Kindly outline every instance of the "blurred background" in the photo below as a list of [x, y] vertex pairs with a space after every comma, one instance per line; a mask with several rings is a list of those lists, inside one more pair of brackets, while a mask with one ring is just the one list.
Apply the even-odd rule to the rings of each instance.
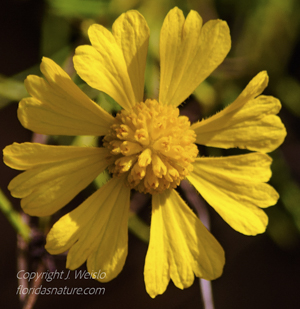
[[[224, 63], [204, 82], [200, 85], [182, 108], [182, 113], [189, 115], [195, 120], [211, 115], [233, 101], [252, 78], [261, 70], [267, 70], [270, 77], [270, 83], [264, 93], [278, 97], [283, 105], [280, 115], [287, 129], [288, 135], [283, 145], [271, 155], [273, 159], [271, 183], [279, 193], [281, 197], [277, 205], [266, 210], [269, 217], [269, 225], [266, 233], [255, 237], [247, 237], [234, 231], [209, 207], [201, 200], [201, 205], [208, 211], [211, 223], [211, 230], [225, 250], [227, 259], [223, 276], [212, 283], [215, 309], [227, 309], [298, 308], [300, 301], [300, 187], [300, 142], [300, 2], [296, 0], [254, 0], [250, 1], [228, 0], [187, 0], [183, 1], [159, 0], [0, 0], [0, 139], [1, 149], [14, 142], [43, 141], [54, 144], [64, 144], [79, 143], [74, 137], [47, 137], [35, 135], [21, 126], [16, 113], [18, 100], [28, 95], [22, 83], [28, 74], [40, 75], [39, 66], [42, 56], [50, 57], [63, 67], [89, 96], [105, 108], [115, 113], [119, 107], [107, 97], [87, 87], [76, 75], [72, 65], [72, 58], [76, 45], [88, 44], [87, 31], [90, 24], [99, 23], [109, 28], [120, 14], [130, 9], [137, 9], [145, 16], [151, 31], [146, 77], [145, 93], [147, 97], [157, 97], [159, 82], [159, 33], [164, 17], [171, 8], [178, 6], [186, 14], [192, 9], [200, 13], [204, 21], [219, 18], [227, 21], [231, 30], [232, 48]], [[29, 301], [36, 302], [34, 308], [106, 308], [204, 308], [198, 278], [191, 287], [181, 292], [170, 282], [166, 292], [153, 300], [147, 294], [144, 287], [143, 270], [147, 248], [148, 228], [150, 221], [150, 205], [148, 197], [135, 195], [131, 207], [137, 214], [130, 224], [128, 257], [124, 269], [118, 277], [111, 282], [103, 284], [91, 279], [72, 279], [67, 282], [68, 287], [105, 287], [105, 294], [84, 296], [68, 295], [42, 295]], [[64, 255], [49, 256], [43, 248], [47, 231], [58, 218], [75, 207], [88, 196], [103, 179], [89, 187], [59, 213], [50, 218], [29, 218], [22, 213], [18, 200], [11, 197], [7, 189], [8, 182], [19, 173], [10, 169], [0, 162], [1, 209], [0, 218], [0, 308], [23, 308], [24, 302], [17, 293], [18, 281], [16, 275], [21, 268], [30, 271], [58, 270], [66, 272]], [[33, 238], [29, 244], [17, 236], [16, 227], [25, 235], [29, 231], [19, 223], [23, 219], [32, 228]], [[238, 150], [224, 151], [209, 148], [201, 149], [203, 155], [219, 155], [238, 154]], [[42, 283], [43, 287], [64, 287], [67, 283], [60, 280]], [[80, 269], [85, 270], [85, 264]]]

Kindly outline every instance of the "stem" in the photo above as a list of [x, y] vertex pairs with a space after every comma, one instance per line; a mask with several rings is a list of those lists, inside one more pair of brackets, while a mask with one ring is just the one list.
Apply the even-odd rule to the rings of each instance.
[[30, 237], [31, 231], [28, 225], [24, 223], [22, 217], [18, 212], [13, 209], [12, 205], [5, 195], [4, 195], [2, 191], [0, 189], [0, 208], [3, 213], [14, 228], [18, 234], [22, 236], [23, 239], [27, 242], [29, 241]]
[[214, 309], [214, 305], [212, 289], [211, 281], [210, 281], [200, 278], [199, 280], [200, 284], [200, 288], [202, 295], [204, 305], [204, 309]]
[[[33, 292], [29, 294], [26, 302], [23, 307], [23, 309], [32, 309], [37, 300], [38, 294], [34, 293], [34, 291]], [[33, 286], [32, 286], [34, 290], [41, 285], [43, 276], [37, 276], [37, 279], [33, 281]], [[44, 272], [45, 268], [44, 263], [41, 261], [38, 266], [37, 270], [36, 271], [37, 274]]]
[[[20, 234], [18, 235], [17, 236], [17, 267], [18, 271], [22, 270], [27, 271], [28, 267], [27, 259], [28, 245], [28, 244]], [[21, 286], [25, 288], [28, 288], [28, 281], [23, 277], [25, 276], [21, 276], [18, 280], [19, 286]], [[26, 298], [26, 294], [21, 293], [20, 292], [19, 297], [22, 306], [25, 302]]]
[[[210, 231], [210, 220], [206, 205], [203, 200], [191, 184], [187, 181], [182, 181], [180, 185], [184, 191], [186, 195], [186, 199], [195, 207], [199, 218], [206, 228]], [[204, 307], [204, 309], [214, 309], [213, 295], [211, 281], [200, 278], [199, 281]]]
[[150, 233], [150, 227], [141, 219], [137, 216], [137, 214], [141, 208], [142, 208], [146, 205], [149, 200], [149, 196], [138, 192], [135, 192], [132, 196], [131, 200], [130, 209], [130, 214], [128, 224], [129, 229], [133, 234], [146, 243], [149, 243]]

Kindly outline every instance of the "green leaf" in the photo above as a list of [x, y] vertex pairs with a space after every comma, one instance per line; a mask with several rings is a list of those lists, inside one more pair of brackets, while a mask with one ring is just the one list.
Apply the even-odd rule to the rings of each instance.
[[150, 235], [150, 227], [135, 214], [131, 214], [130, 219], [129, 217], [128, 225], [129, 229], [133, 234], [146, 243], [149, 243]]
[[24, 97], [28, 95], [23, 82], [17, 80], [13, 78], [8, 78], [2, 75], [0, 75], [0, 108], [1, 108], [8, 104], [9, 102], [14, 101], [18, 101], [22, 99]]
[[269, 222], [267, 232], [271, 237], [275, 243], [284, 249], [289, 249], [293, 248], [297, 246], [299, 242], [299, 234], [289, 215], [277, 205], [276, 207], [272, 207], [267, 210], [267, 214], [269, 218]]
[[200, 105], [203, 111], [203, 114], [206, 115], [210, 114], [216, 107], [217, 103], [217, 95], [216, 91], [212, 85], [206, 81], [203, 81], [195, 90], [193, 94], [196, 98]]
[[105, 93], [100, 91], [97, 99], [97, 103], [105, 110], [109, 113], [111, 114], [116, 113], [122, 109], [120, 105], [113, 99]]
[[300, 106], [299, 102], [300, 94], [300, 84], [296, 79], [287, 76], [281, 79], [280, 79], [275, 88], [276, 94], [281, 100], [283, 105], [289, 109], [294, 115], [300, 117]]
[[[41, 37], [41, 41], [40, 54], [42, 58], [43, 56], [50, 57], [55, 61], [58, 59], [53, 59], [52, 55], [66, 48], [70, 42], [71, 32], [71, 26], [70, 22], [65, 19], [65, 18], [48, 13], [44, 16], [43, 20]], [[71, 49], [69, 46], [69, 50]]]
[[47, 0], [50, 7], [56, 14], [68, 17], [73, 17], [92, 18], [98, 16], [102, 13], [108, 9], [109, 1], [105, 0], [51, 0]]

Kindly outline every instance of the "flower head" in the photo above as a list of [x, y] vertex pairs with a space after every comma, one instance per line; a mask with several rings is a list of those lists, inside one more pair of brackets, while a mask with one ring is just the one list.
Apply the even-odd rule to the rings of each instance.
[[198, 148], [194, 143], [196, 139], [196, 135], [194, 131], [190, 129], [190, 122], [186, 116], [179, 116], [179, 109], [172, 106], [165, 106], [160, 104], [156, 101], [147, 99], [145, 103], [138, 103], [129, 111], [125, 110], [121, 111], [116, 117], [116, 124], [112, 125], [110, 132], [104, 137], [104, 145], [110, 152], [115, 161], [108, 167], [113, 175], [117, 176], [123, 173], [127, 173], [127, 181], [130, 187], [144, 193], [160, 193], [170, 188], [175, 188], [179, 185], [181, 180], [185, 178], [193, 168], [192, 164], [196, 159], [198, 152]]
[[[151, 298], [163, 293], [171, 279], [178, 288], [186, 288], [192, 284], [195, 276], [210, 280], [220, 276], [225, 262], [223, 249], [179, 195], [175, 189], [183, 179], [187, 179], [228, 224], [238, 231], [247, 235], [254, 235], [265, 231], [268, 220], [262, 209], [276, 203], [279, 195], [267, 182], [271, 176], [271, 159], [266, 153], [275, 149], [283, 142], [286, 132], [277, 114], [281, 106], [277, 98], [260, 95], [269, 82], [265, 71], [253, 78], [238, 98], [230, 105], [216, 115], [191, 125], [187, 117], [180, 116], [178, 107], [195, 89], [224, 59], [231, 47], [228, 25], [220, 20], [209, 21], [204, 26], [198, 13], [191, 11], [186, 19], [177, 7], [168, 13], [162, 27], [160, 37], [160, 63], [161, 67], [159, 99], [144, 99], [144, 76], [149, 35], [149, 29], [143, 16], [136, 11], [130, 11], [120, 16], [115, 22], [111, 32], [99, 25], [92, 25], [89, 30], [91, 45], [77, 47], [74, 59], [75, 67], [78, 73], [90, 86], [109, 94], [123, 109], [114, 118], [91, 100], [75, 85], [67, 74], [50, 59], [44, 58], [41, 65], [41, 70], [47, 80], [31, 75], [24, 82], [31, 97], [22, 100], [19, 105], [18, 116], [23, 126], [35, 132], [47, 134], [104, 136], [103, 147], [51, 146], [32, 143], [14, 144], [4, 149], [4, 162], [11, 167], [25, 171], [12, 180], [9, 185], [12, 195], [22, 199], [21, 205], [26, 213], [36, 216], [43, 216], [52, 214], [64, 206], [92, 181], [96, 176], [107, 168], [112, 176], [111, 180], [75, 209], [61, 218], [52, 228], [47, 237], [46, 249], [54, 255], [68, 250], [67, 267], [74, 270], [86, 261], [89, 272], [101, 269], [107, 273], [103, 281], [109, 281], [118, 275], [122, 269], [127, 255], [127, 228], [131, 189], [152, 194], [152, 214], [149, 245], [144, 270], [146, 289]], [[242, 155], [216, 158], [198, 156], [197, 144], [225, 148], [237, 147], [255, 152]]]

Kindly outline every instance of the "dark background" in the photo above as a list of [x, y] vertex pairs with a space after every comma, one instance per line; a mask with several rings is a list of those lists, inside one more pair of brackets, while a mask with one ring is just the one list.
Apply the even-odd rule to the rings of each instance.
[[[254, 237], [243, 236], [233, 230], [215, 213], [210, 208], [212, 231], [225, 250], [227, 259], [223, 276], [213, 282], [213, 290], [216, 309], [235, 309], [298, 308], [300, 301], [300, 286], [299, 282], [300, 268], [300, 247], [298, 238], [292, 245], [285, 248], [278, 245], [268, 233]], [[162, 295], [153, 300], [147, 294], [144, 287], [143, 274], [144, 260], [148, 246], [133, 235], [129, 233], [129, 252], [125, 267], [119, 276], [111, 282], [104, 284], [91, 280], [71, 280], [67, 282], [68, 287], [105, 287], [105, 295], [79, 296], [60, 295], [52, 296], [39, 296], [35, 308], [50, 308], [63, 309], [67, 307], [78, 308], [164, 308], [201, 308], [201, 297], [198, 278], [191, 287], [183, 291], [178, 289], [170, 282], [166, 292]], [[1, 0], [0, 9], [0, 73], [7, 76], [11, 76], [40, 62], [40, 28], [45, 7], [43, 1], [33, 0]], [[0, 227], [1, 231], [0, 244], [0, 308], [11, 309], [20, 308], [19, 300], [16, 294], [18, 284], [16, 276], [17, 270], [17, 238], [14, 230], [4, 216], [0, 213]], [[300, 177], [299, 156], [300, 152], [299, 139], [299, 119], [284, 107], [280, 114], [290, 134], [281, 148], [282, 154], [286, 158], [295, 180], [299, 181]], [[32, 133], [23, 128], [16, 118], [17, 101], [0, 109], [0, 137], [1, 149], [14, 142], [21, 142], [30, 141]], [[29, 257], [33, 268], [41, 256], [54, 262], [58, 271], [65, 270], [65, 260], [63, 256], [54, 257], [52, 261], [42, 249], [43, 238], [34, 243], [36, 249], [34, 256]], [[7, 185], [18, 172], [6, 167], [1, 161], [0, 166], [0, 178], [2, 191], [8, 196]], [[298, 80], [300, 76], [299, 61], [299, 41], [294, 47], [287, 67]], [[62, 286], [67, 285], [60, 280], [54, 280], [50, 283], [42, 282], [45, 287]], [[10, 198], [14, 205], [15, 209], [20, 210], [18, 200]], [[143, 214], [146, 218], [151, 216], [147, 206]]]

